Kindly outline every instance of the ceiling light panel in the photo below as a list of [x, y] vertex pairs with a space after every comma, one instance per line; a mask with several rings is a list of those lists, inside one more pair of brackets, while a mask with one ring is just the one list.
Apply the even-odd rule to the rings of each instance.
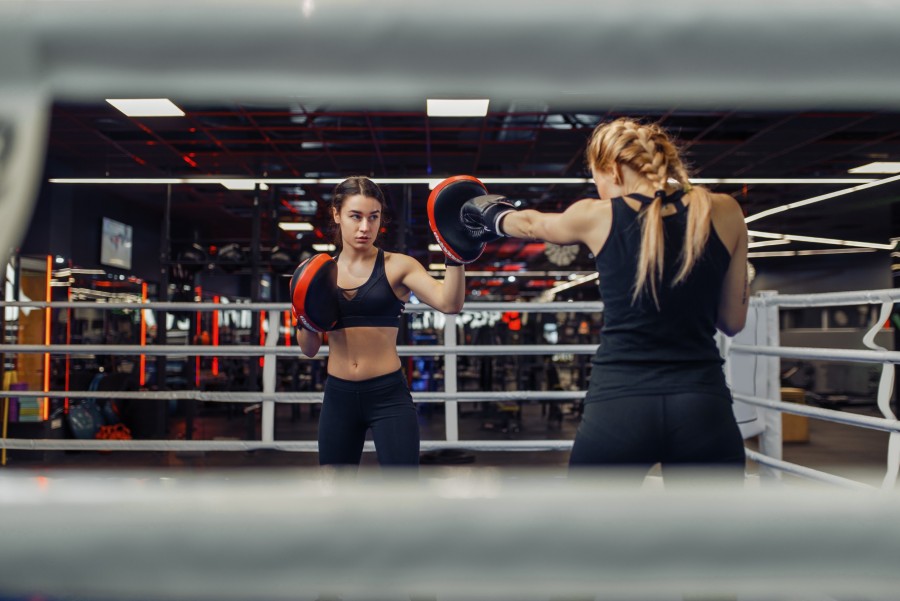
[[430, 117], [485, 117], [488, 111], [489, 99], [426, 99], [427, 115]]
[[307, 222], [279, 222], [278, 227], [284, 231], [313, 231], [314, 228], [312, 224]]
[[186, 114], [170, 100], [165, 98], [146, 98], [144, 99], [106, 99], [106, 101], [126, 115], [130, 117], [180, 117]]
[[848, 173], [861, 174], [895, 174], [900, 173], [900, 162], [874, 162], [848, 170]]

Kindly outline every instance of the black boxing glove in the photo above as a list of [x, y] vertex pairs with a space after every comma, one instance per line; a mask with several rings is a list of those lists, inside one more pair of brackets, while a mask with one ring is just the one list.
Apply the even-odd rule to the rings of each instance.
[[495, 240], [505, 235], [501, 228], [501, 221], [506, 214], [517, 210], [515, 206], [507, 199], [501, 195], [489, 194], [473, 198], [464, 203], [460, 210], [460, 219], [472, 238], [481, 242], [487, 242]]

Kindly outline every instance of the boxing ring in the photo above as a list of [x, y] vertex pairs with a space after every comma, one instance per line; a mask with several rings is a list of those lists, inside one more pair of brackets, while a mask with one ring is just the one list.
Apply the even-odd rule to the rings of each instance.
[[[0, 546], [0, 563], [14, 579], [0, 578], [0, 593], [78, 594], [89, 599], [139, 598], [151, 590], [153, 599], [314, 599], [319, 592], [337, 589], [351, 599], [438, 592], [441, 599], [502, 599], [511, 590], [521, 599], [539, 599], [560, 594], [599, 594], [599, 599], [669, 599], [673, 590], [691, 594], [792, 595], [814, 591], [888, 599], [900, 582], [893, 560], [900, 549], [896, 487], [899, 422], [889, 408], [898, 353], [881, 349], [872, 342], [900, 292], [885, 290], [811, 295], [760, 294], [752, 298], [748, 325], [739, 336], [720, 339], [742, 433], [759, 441], [759, 450], [747, 449], [749, 459], [760, 464], [760, 476], [739, 490], [723, 489], [698, 472], [690, 489], [658, 490], [619, 483], [614, 472], [566, 478], [538, 470], [480, 468], [430, 468], [418, 480], [402, 473], [361, 471], [353, 480], [331, 471], [260, 469], [237, 475], [206, 471], [201, 475], [174, 470], [81, 472], [68, 469], [35, 477], [29, 470], [0, 470], [0, 535], [16, 544]], [[285, 347], [283, 304], [247, 303], [241, 309], [267, 312], [265, 346], [151, 345], [1, 345], [0, 352], [242, 357], [263, 358], [261, 392], [141, 391], [12, 391], [3, 396], [129, 399], [149, 403], [176, 399], [262, 404], [260, 440], [2, 440], [3, 449], [97, 451], [246, 451], [315, 452], [316, 442], [274, 440], [275, 404], [320, 403], [322, 392], [276, 392], [276, 362], [300, 360], [297, 346]], [[598, 302], [534, 303], [469, 303], [460, 316], [446, 316], [443, 345], [400, 345], [400, 356], [444, 356], [445, 391], [413, 394], [414, 401], [443, 404], [447, 439], [422, 441], [422, 450], [566, 451], [572, 440], [459, 440], [457, 404], [464, 401], [565, 402], [580, 399], [584, 391], [460, 392], [456, 375], [458, 356], [593, 354], [595, 344], [461, 345], [457, 336], [466, 314], [510, 311], [595, 313], [603, 309]], [[781, 457], [781, 416], [784, 412], [891, 433], [882, 487], [786, 462]], [[780, 401], [780, 357], [875, 363], [883, 368], [876, 402], [884, 417], [879, 418]], [[879, 305], [879, 318], [861, 338], [869, 350], [780, 347], [778, 311], [783, 308], [859, 305]], [[139, 308], [158, 311], [222, 311], [221, 303], [101, 303], [102, 309]], [[3, 308], [61, 310], [98, 304], [79, 302], [4, 302]], [[103, 558], [103, 577], [91, 573], [90, 561]], [[799, 476], [810, 484], [791, 486], [780, 474]], [[53, 572], [32, 569], [38, 556]], [[412, 303], [409, 316], [432, 309]], [[549, 519], [561, 510], [578, 519]]]
[[[758, 450], [747, 448], [748, 457], [769, 469], [767, 475], [777, 478], [782, 473], [853, 487], [864, 487], [868, 485], [782, 460], [781, 413], [786, 413], [890, 433], [883, 488], [896, 486], [900, 461], [900, 425], [890, 406], [894, 388], [894, 365], [900, 361], [900, 352], [884, 350], [873, 341], [889, 317], [900, 291], [884, 290], [806, 295], [779, 295], [766, 292], [751, 298], [747, 327], [734, 338], [720, 337], [726, 372], [735, 400], [735, 413], [745, 438], [758, 437]], [[316, 452], [316, 441], [275, 440], [275, 403], [321, 403], [323, 392], [276, 392], [277, 361], [296, 361], [302, 356], [299, 347], [283, 344], [291, 333], [286, 327], [286, 311], [281, 303], [239, 303], [240, 310], [265, 312], [265, 345], [59, 345], [0, 345], [0, 353], [133, 355], [181, 357], [262, 357], [262, 391], [230, 392], [190, 390], [98, 391], [53, 390], [1, 392], [6, 397], [34, 398], [111, 399], [145, 402], [183, 400], [253, 404], [261, 403], [260, 440], [91, 440], [61, 439], [28, 440], [3, 438], [3, 449], [33, 450], [198, 451], [244, 451], [266, 449], [293, 452]], [[584, 397], [584, 390], [558, 390], [460, 391], [457, 366], [458, 356], [592, 355], [597, 347], [593, 344], [563, 344], [477, 345], [457, 343], [466, 316], [501, 312], [594, 314], [602, 312], [601, 302], [523, 303], [467, 302], [460, 316], [445, 316], [442, 345], [402, 345], [397, 348], [401, 357], [443, 357], [444, 391], [413, 393], [414, 402], [443, 404], [446, 436], [444, 440], [423, 440], [421, 450], [460, 449], [479, 451], [569, 451], [572, 440], [459, 440], [459, 402], [574, 402]], [[872, 363], [882, 366], [876, 402], [882, 418], [781, 401], [781, 379], [780, 358]], [[839, 306], [877, 304], [881, 315], [860, 340], [867, 350], [780, 347], [779, 341], [779, 308]], [[154, 310], [164, 314], [171, 311], [224, 311], [219, 303], [167, 303], [3, 302], [0, 307], [64, 310], [82, 308]], [[434, 312], [429, 306], [409, 304], [407, 315]], [[313, 360], [328, 357], [327, 344]], [[365, 451], [375, 450], [370, 440]]]
[[[747, 456], [764, 468], [759, 486], [727, 491], [698, 477], [692, 490], [633, 490], [605, 474], [583, 480], [465, 468], [441, 469], [415, 481], [398, 474], [362, 474], [350, 482], [329, 471], [259, 470], [252, 473], [98, 472], [31, 473], [0, 468], [0, 597], [96, 600], [310, 600], [330, 589], [357, 600], [437, 593], [440, 599], [544, 599], [560, 595], [587, 595], [602, 599], [682, 599], [682, 594], [751, 599], [895, 599], [900, 583], [900, 505], [896, 496], [899, 424], [889, 405], [898, 352], [878, 348], [873, 337], [898, 293], [886, 290], [826, 295], [763, 295], [752, 300], [750, 322], [742, 334], [720, 342], [744, 435], [759, 441]], [[591, 101], [608, 105], [651, 106], [649, 98], [684, 107], [732, 106], [781, 109], [807, 106], [895, 108], [900, 104], [900, 77], [894, 77], [900, 46], [900, 5], [888, 2], [840, 3], [770, 0], [741, 4], [697, 0], [687, 3], [584, 2], [569, 0], [531, 7], [510, 0], [439, 2], [302, 0], [245, 2], [7, 0], [0, 4], [0, 260], [3, 265], [28, 225], [38, 187], [51, 100], [173, 94], [192, 99], [312, 96], [355, 102], [363, 89], [370, 100], [392, 107], [437, 92], [512, 98], [539, 96], [564, 106]], [[260, 440], [221, 441], [4, 439], [2, 449], [103, 451], [315, 451], [315, 442], [274, 440], [275, 404], [321, 402], [320, 393], [275, 392], [275, 362], [298, 360], [299, 350], [279, 346], [282, 305], [262, 304], [241, 307], [269, 313], [265, 347], [3, 345], [2, 352], [263, 357], [261, 392], [186, 392], [14, 391], [16, 398], [117, 398], [149, 403], [176, 400], [262, 404]], [[891, 438], [881, 487], [783, 461], [781, 414], [793, 414], [887, 432]], [[572, 441], [460, 441], [456, 421], [459, 401], [576, 401], [584, 392], [525, 391], [478, 393], [458, 391], [455, 362], [461, 354], [546, 353], [542, 345], [477, 347], [459, 344], [451, 316], [443, 345], [426, 350], [445, 357], [445, 392], [414, 394], [415, 401], [444, 404], [447, 439], [424, 441], [422, 449], [568, 450]], [[780, 401], [780, 358], [865, 362], [882, 367], [875, 418]], [[882, 306], [881, 320], [862, 338], [866, 350], [782, 347], [778, 338], [779, 308], [860, 303]], [[222, 306], [188, 303], [145, 303], [140, 308], [157, 311], [217, 311]], [[55, 311], [74, 303], [6, 303], [2, 306]], [[553, 345], [553, 352], [590, 355], [593, 345]], [[599, 304], [566, 304], [564, 310], [598, 311]], [[500, 310], [500, 305], [468, 303], [465, 310]], [[792, 486], [782, 474], [800, 475], [810, 486]], [[517, 302], [514, 311], [559, 309]], [[400, 347], [401, 356], [422, 355], [426, 348]]]

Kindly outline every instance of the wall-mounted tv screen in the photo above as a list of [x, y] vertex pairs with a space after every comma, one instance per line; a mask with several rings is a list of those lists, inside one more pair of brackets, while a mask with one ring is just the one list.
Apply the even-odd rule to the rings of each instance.
[[101, 248], [100, 262], [104, 265], [126, 269], [130, 269], [132, 265], [132, 239], [133, 231], [132, 226], [104, 217], [102, 221]]

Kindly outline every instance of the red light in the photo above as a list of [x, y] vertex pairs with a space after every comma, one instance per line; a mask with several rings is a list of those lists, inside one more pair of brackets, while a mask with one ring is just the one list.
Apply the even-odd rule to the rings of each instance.
[[520, 331], [522, 326], [520, 314], [517, 312], [505, 312], [500, 320], [505, 323], [506, 323], [511, 331]]
[[500, 268], [500, 271], [509, 272], [514, 271], [516, 272], [521, 270], [521, 265], [516, 263], [511, 263], [505, 264]]

